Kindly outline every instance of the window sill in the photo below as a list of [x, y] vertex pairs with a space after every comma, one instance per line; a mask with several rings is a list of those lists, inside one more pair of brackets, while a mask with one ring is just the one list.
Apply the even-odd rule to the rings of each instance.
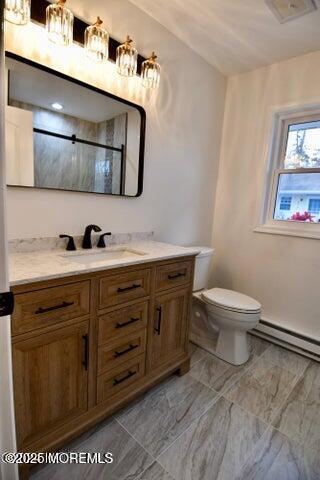
[[253, 232], [279, 235], [300, 237], [301, 238], [305, 238], [320, 239], [320, 224], [314, 225], [310, 224], [306, 225], [300, 223], [295, 225], [287, 224], [287, 222], [281, 222], [281, 225], [273, 224], [269, 223], [258, 225]]

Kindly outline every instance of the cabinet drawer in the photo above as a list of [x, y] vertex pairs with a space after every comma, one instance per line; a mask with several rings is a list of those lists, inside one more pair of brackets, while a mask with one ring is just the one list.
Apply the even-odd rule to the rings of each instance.
[[120, 366], [107, 373], [103, 374], [98, 377], [97, 392], [97, 399], [99, 403], [104, 401], [131, 385], [145, 375], [145, 355], [143, 354], [133, 359], [125, 365]]
[[108, 314], [103, 315], [99, 317], [99, 326], [98, 341], [99, 345], [103, 345], [111, 339], [125, 336], [142, 328], [145, 328], [147, 324], [148, 312], [148, 302], [144, 302], [128, 307], [117, 310]]
[[145, 269], [121, 274], [112, 275], [105, 277], [100, 280], [99, 291], [99, 308], [101, 309], [116, 305], [147, 296], [149, 295], [150, 289], [150, 269]]
[[57, 287], [53, 287], [41, 290], [15, 295], [15, 308], [12, 317], [12, 333], [17, 334], [54, 324], [89, 314], [90, 310], [90, 281], [85, 281]]
[[190, 283], [191, 279], [192, 263], [190, 262], [181, 262], [160, 266], [156, 268], [156, 290], [159, 291], [168, 289], [174, 287], [176, 287]]
[[111, 370], [119, 365], [131, 360], [133, 358], [144, 353], [146, 346], [146, 331], [145, 329], [121, 338], [107, 344], [99, 347], [98, 354], [98, 374]]

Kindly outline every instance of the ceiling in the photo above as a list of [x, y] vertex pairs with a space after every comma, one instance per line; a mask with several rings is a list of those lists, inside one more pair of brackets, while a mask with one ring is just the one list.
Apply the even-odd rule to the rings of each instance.
[[269, 64], [320, 49], [320, 0], [315, 0], [318, 10], [286, 23], [280, 24], [263, 0], [129, 0], [134, 4], [147, 13], [224, 74], [230, 75], [254, 69]]
[[55, 111], [52, 107], [52, 103], [58, 102], [64, 106], [61, 113], [73, 116], [87, 121], [99, 123], [131, 110], [138, 111], [133, 108], [121, 102], [95, 92], [91, 90], [60, 78], [51, 74], [17, 61], [6, 58], [6, 66], [10, 71], [10, 98], [18, 101], [27, 103], [51, 110]]

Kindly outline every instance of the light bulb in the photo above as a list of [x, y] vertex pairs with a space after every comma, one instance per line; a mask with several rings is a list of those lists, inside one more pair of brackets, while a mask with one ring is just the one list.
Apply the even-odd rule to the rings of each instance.
[[109, 35], [106, 29], [101, 26], [103, 22], [98, 16], [96, 23], [86, 28], [85, 33], [85, 40], [84, 44], [87, 56], [92, 59], [101, 62], [108, 59], [108, 49]]
[[121, 45], [117, 48], [116, 57], [117, 72], [121, 75], [130, 77], [135, 75], [137, 71], [137, 51], [132, 44], [132, 40], [128, 35], [125, 43]]
[[17, 25], [26, 25], [30, 20], [30, 12], [31, 0], [6, 0], [5, 5], [5, 19], [10, 22]]
[[61, 103], [55, 102], [50, 106], [56, 110], [62, 110], [64, 108], [63, 105], [59, 104]]
[[156, 63], [157, 57], [153, 51], [152, 56], [142, 63], [142, 71], [141, 75], [142, 79], [142, 85], [147, 88], [151, 88], [154, 89], [158, 87], [160, 82], [160, 71], [161, 69], [159, 63]]
[[73, 22], [74, 18], [73, 14], [69, 9], [65, 7], [66, 0], [58, 0], [57, 4], [50, 4], [46, 9], [46, 26], [49, 40], [56, 44], [63, 45], [68, 45], [72, 43], [73, 37]]

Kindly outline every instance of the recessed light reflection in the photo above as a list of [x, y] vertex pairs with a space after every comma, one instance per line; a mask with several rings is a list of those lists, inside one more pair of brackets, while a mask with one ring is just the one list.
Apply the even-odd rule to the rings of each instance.
[[63, 105], [62, 105], [59, 103], [56, 102], [51, 105], [51, 106], [53, 106], [51, 107], [57, 110], [62, 110], [64, 108]]

